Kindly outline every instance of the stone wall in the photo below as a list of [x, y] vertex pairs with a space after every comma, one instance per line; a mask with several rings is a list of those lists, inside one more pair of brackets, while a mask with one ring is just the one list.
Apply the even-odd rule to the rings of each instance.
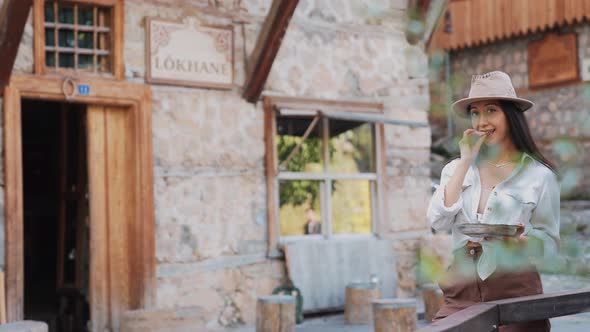
[[[588, 85], [583, 82], [562, 85], [550, 88], [532, 89], [528, 85], [527, 46], [529, 41], [542, 38], [542, 33], [523, 37], [479, 47], [462, 50], [451, 53], [451, 64], [453, 79], [457, 84], [453, 101], [466, 96], [468, 92], [471, 75], [497, 70], [506, 71], [511, 77], [518, 94], [535, 102], [535, 107], [525, 113], [533, 135], [543, 153], [557, 164], [562, 180], [562, 192], [564, 198], [580, 198], [587, 199], [590, 195], [590, 168], [584, 166], [590, 162], [590, 155], [586, 152], [590, 144], [590, 117]], [[590, 26], [586, 24], [565, 28], [577, 34], [579, 62], [590, 55]], [[455, 118], [458, 127], [454, 134], [459, 135], [469, 124], [461, 119]]]
[[[285, 267], [282, 259], [266, 259], [266, 182], [264, 168], [263, 112], [261, 103], [252, 105], [240, 97], [248, 60], [272, 0], [215, 1], [217, 8], [207, 7], [211, 1], [126, 0], [125, 5], [125, 29], [124, 56], [126, 81], [145, 83], [145, 17], [177, 20], [185, 16], [195, 17], [204, 23], [234, 26], [235, 87], [227, 91], [152, 85], [156, 226], [157, 308], [202, 307], [203, 329], [215, 329], [242, 324], [254, 325], [255, 297], [268, 294], [285, 280]], [[386, 114], [396, 118], [426, 122], [429, 102], [427, 76], [420, 65], [426, 63], [424, 51], [405, 42], [404, 32], [407, 0], [357, 0], [351, 1], [301, 0], [290, 25], [265, 87], [265, 93], [295, 96], [384, 102]], [[398, 289], [400, 296], [414, 295], [417, 239], [427, 228], [424, 214], [430, 195], [430, 183], [428, 167], [430, 136], [429, 128], [410, 129], [402, 126], [386, 126], [386, 217], [380, 226], [380, 235], [396, 242], [392, 249], [398, 253]], [[14, 73], [31, 73], [33, 69], [32, 54], [32, 27], [30, 21], [25, 30]]]
[[562, 255], [565, 259], [564, 271], [571, 274], [576, 274], [590, 276], [590, 201], [568, 201], [562, 203], [561, 210], [561, 247]]

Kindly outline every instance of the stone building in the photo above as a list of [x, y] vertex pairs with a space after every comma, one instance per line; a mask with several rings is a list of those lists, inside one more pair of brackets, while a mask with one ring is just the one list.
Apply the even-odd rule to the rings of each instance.
[[[385, 294], [403, 297], [414, 296], [416, 247], [428, 228], [424, 215], [430, 192], [430, 129], [426, 124], [429, 96], [425, 51], [406, 40], [408, 0], [370, 1], [301, 0], [290, 19], [272, 10], [282, 1], [126, 0], [32, 1], [30, 13], [18, 8], [31, 1], [2, 0], [2, 18], [12, 33], [0, 35], [0, 43], [10, 55], [11, 42], [16, 55], [9, 82], [0, 80], [3, 89], [2, 194], [0, 261], [6, 275], [7, 320], [46, 320], [52, 331], [68, 331], [88, 327], [88, 331], [119, 331], [128, 315], [139, 315], [153, 327], [160, 321], [185, 325], [187, 331], [221, 330], [230, 326], [254, 325], [256, 297], [269, 294], [289, 278], [283, 247], [302, 243], [340, 249], [347, 255], [373, 255], [369, 243], [376, 243], [394, 258], [379, 271]], [[154, 39], [163, 49], [167, 44], [157, 34], [165, 30], [146, 29], [154, 21], [218, 27], [215, 48], [226, 51], [232, 71], [181, 60], [160, 59], [162, 68], [180, 71], [223, 72], [230, 82], [191, 82], [189, 76], [168, 77], [155, 71]], [[260, 74], [259, 57], [273, 37], [269, 24], [289, 24], [284, 37], [274, 37], [281, 44], [261, 94], [246, 93]], [[363, 279], [372, 271], [355, 271], [352, 265], [347, 273]], [[223, 34], [229, 32], [233, 38], [228, 50]], [[293, 250], [296, 258], [317, 253]], [[318, 227], [306, 227], [305, 221], [313, 221]], [[20, 39], [19, 18], [24, 29]]]
[[450, 103], [468, 94], [471, 76], [501, 69], [509, 74], [518, 95], [533, 101], [536, 105], [525, 114], [534, 139], [544, 155], [555, 163], [561, 184], [561, 215], [560, 224], [562, 266], [557, 265], [550, 268], [563, 273], [587, 275], [590, 265], [588, 242], [590, 235], [588, 221], [590, 191], [589, 187], [588, 148], [590, 144], [590, 115], [588, 87], [588, 64], [590, 53], [590, 27], [588, 23], [590, 8], [585, 1], [544, 1], [540, 4], [536, 1], [494, 1], [469, 0], [450, 2], [441, 16], [428, 44], [431, 68], [431, 111], [429, 115], [432, 133], [433, 166], [431, 170], [433, 181], [438, 181], [442, 167], [448, 159], [459, 156], [457, 140], [470, 123], [448, 111]]
[[[458, 137], [469, 124], [458, 117], [448, 118], [445, 109], [450, 102], [467, 95], [472, 74], [480, 74], [495, 70], [505, 71], [511, 76], [518, 95], [533, 101], [536, 107], [525, 113], [533, 135], [543, 153], [557, 165], [562, 181], [562, 198], [567, 199], [588, 199], [590, 195], [588, 159], [587, 153], [590, 142], [590, 110], [588, 106], [588, 64], [590, 53], [590, 27], [588, 23], [590, 8], [585, 1], [545, 1], [540, 4], [536, 1], [503, 2], [499, 1], [486, 3], [480, 0], [450, 1], [445, 13], [441, 16], [428, 47], [436, 70], [440, 74], [433, 84], [434, 89], [432, 118], [434, 150], [451, 151], [450, 155], [456, 154], [452, 140], [444, 137]], [[445, 90], [442, 85], [451, 85], [451, 91]]]

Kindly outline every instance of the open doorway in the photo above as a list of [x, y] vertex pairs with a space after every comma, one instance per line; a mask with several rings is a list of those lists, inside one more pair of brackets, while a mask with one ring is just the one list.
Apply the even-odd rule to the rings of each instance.
[[22, 132], [23, 215], [24, 285], [24, 318], [48, 322], [51, 332], [86, 332], [89, 319], [89, 254], [88, 187], [86, 153], [85, 105], [23, 99], [21, 116]]
[[[89, 95], [65, 96], [63, 78], [16, 74], [11, 76], [10, 85], [4, 88], [2, 101], [3, 109], [5, 248], [6, 318], [11, 322], [43, 316], [52, 326], [52, 331], [117, 331], [124, 311], [152, 307], [155, 302], [155, 230], [153, 196], [153, 156], [151, 122], [151, 94], [149, 86], [99, 78], [88, 80]], [[40, 218], [44, 228], [39, 229], [39, 223], [28, 217], [41, 209], [35, 206], [35, 189], [41, 197], [48, 197], [47, 215]], [[39, 293], [33, 282], [44, 280], [48, 287]], [[65, 183], [60, 191], [61, 180], [73, 178], [83, 181]], [[63, 141], [76, 145], [65, 151]], [[61, 129], [66, 118], [71, 129]], [[28, 142], [40, 142], [36, 150]], [[37, 157], [28, 153], [41, 150]], [[72, 242], [76, 243], [76, 250], [70, 250]], [[35, 271], [47, 272], [40, 276]], [[25, 209], [28, 219], [25, 226]], [[23, 165], [23, 156], [28, 165]]]

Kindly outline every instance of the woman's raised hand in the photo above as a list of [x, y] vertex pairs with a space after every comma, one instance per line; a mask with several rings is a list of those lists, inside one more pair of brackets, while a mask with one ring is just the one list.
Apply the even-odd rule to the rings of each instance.
[[485, 132], [475, 130], [470, 128], [464, 131], [462, 139], [459, 142], [460, 151], [461, 155], [461, 160], [465, 161], [469, 163], [473, 162], [477, 156], [484, 141], [487, 136]]

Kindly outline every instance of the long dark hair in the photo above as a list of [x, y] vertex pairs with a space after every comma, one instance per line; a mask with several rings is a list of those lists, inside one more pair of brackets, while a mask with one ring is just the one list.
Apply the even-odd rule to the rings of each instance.
[[556, 171], [554, 164], [544, 157], [538, 148], [532, 137], [528, 124], [523, 112], [519, 110], [517, 106], [513, 102], [500, 100], [500, 104], [506, 116], [509, 128], [509, 131], [511, 139], [519, 151], [527, 153], [535, 159], [549, 168], [554, 172]]

